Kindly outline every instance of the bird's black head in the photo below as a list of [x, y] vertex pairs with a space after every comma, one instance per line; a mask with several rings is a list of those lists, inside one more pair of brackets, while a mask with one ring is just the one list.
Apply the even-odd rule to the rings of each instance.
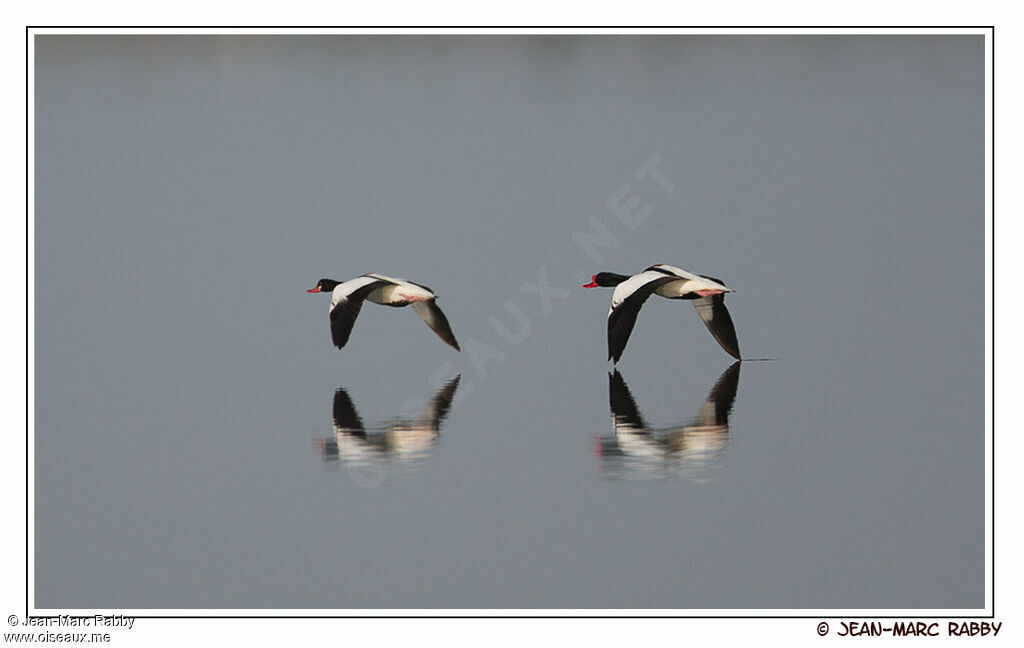
[[592, 276], [592, 283], [583, 285], [584, 288], [603, 287], [614, 287], [618, 285], [629, 278], [628, 276], [606, 272], [601, 272]]
[[324, 278], [318, 281], [314, 288], [307, 290], [308, 293], [328, 292], [328, 293], [332, 292], [335, 287], [342, 282], [330, 279]]

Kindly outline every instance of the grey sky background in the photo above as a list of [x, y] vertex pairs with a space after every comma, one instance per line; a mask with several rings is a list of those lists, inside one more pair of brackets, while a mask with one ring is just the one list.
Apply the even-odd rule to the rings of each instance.
[[[184, 608], [571, 607], [644, 608], [976, 608], [984, 605], [984, 44], [981, 36], [825, 37], [177, 37], [46, 36], [36, 39], [36, 603], [39, 607]], [[632, 273], [659, 261], [725, 279], [744, 356], [778, 360], [744, 364], [722, 457], [702, 472], [665, 480], [606, 477], [594, 438], [611, 436], [604, 323], [611, 291], [579, 289], [580, 279], [601, 270]], [[729, 361], [688, 305], [654, 299], [645, 306], [619, 367], [647, 420], [662, 428], [693, 416]], [[360, 487], [347, 464], [323, 462], [314, 440], [331, 437], [331, 399], [344, 386], [365, 421], [386, 421], [460, 371], [459, 399], [430, 454], [372, 488]], [[345, 280], [368, 271], [404, 276], [435, 289], [464, 352], [448, 349], [410, 312], [367, 305], [342, 353], [330, 346], [326, 297], [305, 294], [321, 276]], [[625, 184], [650, 215], [632, 230], [607, 207]], [[617, 241], [588, 255], [572, 234], [593, 230], [595, 218]], [[520, 286], [541, 281], [563, 291], [548, 304]], [[672, 191], [636, 171], [654, 156]], [[526, 338], [510, 343], [489, 322], [494, 317]], [[509, 300], [529, 321], [525, 330], [505, 305]]]

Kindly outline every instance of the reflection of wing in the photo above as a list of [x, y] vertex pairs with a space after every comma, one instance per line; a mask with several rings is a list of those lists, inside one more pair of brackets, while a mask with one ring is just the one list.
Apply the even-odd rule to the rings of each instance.
[[366, 434], [364, 426], [350, 398], [345, 389], [341, 388], [336, 390], [333, 403], [333, 417], [335, 430], [358, 436], [365, 438]]
[[724, 350], [738, 360], [740, 359], [740, 353], [734, 325], [730, 315], [724, 304], [724, 293], [712, 296], [700, 298], [693, 300], [694, 307], [708, 329]]
[[737, 391], [741, 361], [736, 361], [718, 379], [698, 413], [696, 419], [696, 424], [705, 426], [718, 425], [728, 425], [728, 419]]
[[646, 425], [624, 379], [617, 369], [609, 375], [609, 400], [611, 412], [615, 419], [616, 424], [626, 424], [636, 428], [646, 428]]
[[648, 428], [622, 375], [617, 370], [609, 375], [609, 402], [613, 417], [616, 443], [622, 455], [637, 459], [657, 460], [663, 456], [665, 451], [660, 441], [654, 437]]
[[338, 388], [334, 394], [332, 413], [334, 429], [333, 451], [336, 459], [341, 457], [348, 465], [374, 466], [381, 458], [382, 448], [380, 439], [373, 435], [368, 434], [360, 417], [357, 412], [351, 399], [344, 388]]
[[440, 389], [419, 414], [414, 422], [414, 426], [438, 430], [442, 422], [447, 415], [461, 378], [461, 373]]

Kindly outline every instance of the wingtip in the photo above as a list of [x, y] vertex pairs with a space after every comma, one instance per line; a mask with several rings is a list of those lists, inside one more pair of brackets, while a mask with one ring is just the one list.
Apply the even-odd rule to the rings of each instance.
[[729, 354], [737, 360], [741, 360], [742, 359], [739, 347], [737, 340], [733, 340], [733, 344], [726, 348], [725, 349]]

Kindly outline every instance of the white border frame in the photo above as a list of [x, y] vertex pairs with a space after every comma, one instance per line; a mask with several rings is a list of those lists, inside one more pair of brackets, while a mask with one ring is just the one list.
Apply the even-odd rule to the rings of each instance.
[[[580, 29], [552, 28], [263, 28], [89, 28], [27, 27], [28, 95], [27, 99], [28, 241], [28, 312], [27, 342], [29, 351], [28, 376], [28, 528], [27, 559], [29, 615], [34, 616], [70, 616], [121, 615], [142, 618], [245, 618], [428, 617], [575, 617], [665, 617], [689, 619], [760, 619], [769, 618], [852, 619], [939, 619], [988, 618], [993, 616], [993, 523], [993, 436], [994, 432], [993, 391], [993, 284], [994, 280], [993, 251], [993, 75], [994, 31], [992, 27], [915, 28], [662, 28], [650, 29], [601, 27]], [[35, 291], [34, 276], [34, 148], [34, 36], [56, 34], [145, 34], [253, 35], [294, 33], [309, 34], [458, 34], [462, 35], [533, 34], [609, 35], [614, 34], [815, 35], [877, 34], [884, 35], [926, 34], [972, 34], [985, 36], [985, 306], [985, 607], [981, 609], [700, 609], [696, 610], [658, 609], [631, 610], [617, 609], [357, 609], [330, 610], [312, 609], [219, 609], [56, 609], [31, 607], [34, 600], [35, 531], [34, 502], [35, 429], [34, 316]]]

